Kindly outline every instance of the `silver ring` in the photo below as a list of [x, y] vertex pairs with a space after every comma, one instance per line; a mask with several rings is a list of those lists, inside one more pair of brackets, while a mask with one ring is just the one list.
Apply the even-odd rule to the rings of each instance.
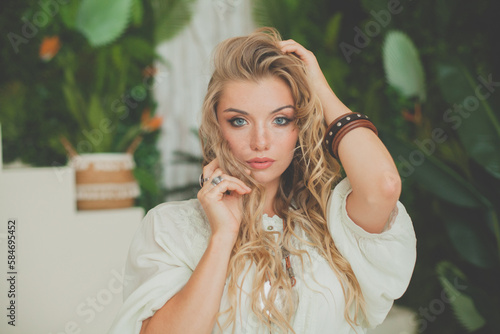
[[212, 185], [215, 186], [216, 186], [223, 180], [222, 177], [218, 176], [217, 176], [213, 178], [211, 182]]

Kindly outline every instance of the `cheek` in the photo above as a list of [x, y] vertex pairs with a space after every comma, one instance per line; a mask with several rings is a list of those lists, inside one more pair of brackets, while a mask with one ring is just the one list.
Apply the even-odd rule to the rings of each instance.
[[298, 130], [296, 127], [290, 134], [287, 138], [286, 144], [287, 148], [291, 149], [291, 150], [295, 149], [296, 143], [297, 145], [299, 131]]
[[231, 151], [236, 157], [240, 151], [241, 153], [242, 147], [243, 143], [244, 144], [245, 140], [242, 136], [241, 134], [238, 134], [233, 131], [227, 131], [227, 129], [222, 128], [222, 134], [224, 139], [228, 142]]
[[280, 151], [281, 149], [284, 154], [286, 154], [290, 161], [292, 160], [297, 143], [298, 139], [298, 129], [289, 132], [287, 136], [286, 136], [284, 140], [281, 140], [282, 145], [280, 145]]

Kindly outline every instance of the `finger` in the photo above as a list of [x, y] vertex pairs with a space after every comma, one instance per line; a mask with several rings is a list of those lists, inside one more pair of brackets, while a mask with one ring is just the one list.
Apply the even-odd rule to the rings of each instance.
[[210, 178], [214, 171], [218, 168], [219, 168], [218, 158], [216, 158], [213, 160], [205, 166], [203, 168], [203, 177], [206, 178]]
[[240, 195], [244, 195], [250, 193], [251, 189], [236, 182], [230, 180], [224, 179], [226, 180], [223, 180], [218, 184], [212, 187], [212, 189], [207, 192], [207, 194], [215, 197], [219, 198], [225, 194], [229, 191], [231, 196], [235, 194], [233, 193], [236, 193]]
[[306, 48], [299, 43], [293, 40], [287, 40], [279, 43], [279, 45], [281, 48], [286, 47], [299, 47], [304, 49]]
[[278, 42], [280, 45], [291, 44], [293, 43], [300, 44], [296, 42], [296, 41], [292, 39], [288, 39], [286, 40], [285, 40]]
[[[211, 187], [212, 188], [217, 186], [225, 180], [228, 182], [232, 182], [239, 185], [243, 191], [244, 189], [245, 193], [251, 192], [251, 188], [248, 186], [241, 180], [235, 177], [227, 175], [222, 173], [221, 169], [218, 169], [214, 171], [213, 176], [209, 182]], [[220, 177], [221, 181], [217, 184], [212, 183], [213, 181], [216, 177]]]
[[[239, 185], [248, 191], [251, 191], [251, 188], [247, 185], [241, 180], [240, 179], [233, 176], [227, 175], [229, 174], [224, 174], [220, 168], [219, 168], [214, 171], [210, 180], [210, 183], [212, 187], [217, 186], [219, 182], [220, 183], [225, 180], [229, 182], [233, 182]], [[213, 183], [213, 180], [218, 177], [221, 179], [218, 183], [217, 182]]]
[[301, 57], [305, 57], [310, 51], [305, 48], [299, 44], [297, 43], [293, 44], [291, 44], [282, 46], [281, 48], [282, 52], [287, 53], [294, 53]]
[[249, 191], [251, 191], [251, 188], [247, 185], [241, 180], [237, 178], [226, 174], [222, 174], [221, 176], [222, 180], [226, 180], [232, 182], [233, 182], [239, 185], [243, 188]]
[[[205, 182], [204, 183], [203, 187], [207, 186], [206, 185], [210, 186], [213, 179], [218, 176], [221, 176], [223, 172], [222, 171], [220, 168], [216, 168], [215, 170], [210, 171], [210, 173], [208, 177], [207, 177]], [[203, 174], [204, 176], [205, 178], [205, 174]], [[207, 173], [209, 173], [208, 171]]]
[[214, 178], [219, 177], [221, 177], [223, 173], [223, 172], [220, 168], [216, 168], [212, 173], [209, 178], [209, 182], [207, 182], [211, 184]]
[[292, 40], [286, 40], [288, 41], [283, 41], [280, 45], [281, 50], [284, 52], [293, 52], [306, 54], [310, 51], [300, 44]]

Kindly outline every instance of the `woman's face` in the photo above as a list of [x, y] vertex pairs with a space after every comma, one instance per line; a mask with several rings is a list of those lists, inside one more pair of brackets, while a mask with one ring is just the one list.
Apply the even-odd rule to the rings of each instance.
[[254, 178], [261, 184], [267, 188], [271, 187], [277, 189], [281, 175], [291, 163], [298, 136], [298, 129], [294, 122], [295, 115], [294, 102], [290, 88], [283, 80], [276, 77], [268, 77], [256, 83], [249, 81], [233, 81], [226, 83], [217, 108], [217, 115], [223, 136], [228, 142], [233, 155], [246, 163]]

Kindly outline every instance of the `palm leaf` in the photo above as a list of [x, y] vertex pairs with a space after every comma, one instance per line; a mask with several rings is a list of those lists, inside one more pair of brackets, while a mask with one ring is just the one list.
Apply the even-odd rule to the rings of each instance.
[[412, 98], [417, 97], [420, 102], [424, 102], [426, 97], [424, 71], [419, 56], [417, 49], [409, 37], [405, 33], [398, 31], [391, 31], [387, 33], [383, 46], [383, 62], [387, 80], [389, 84], [407, 98]]
[[[486, 100], [476, 98], [476, 88], [480, 84], [473, 80], [469, 72], [462, 65], [453, 65], [448, 63], [438, 65], [438, 81], [445, 100], [449, 103], [450, 107], [449, 111], [445, 111], [443, 118], [447, 122], [452, 123], [452, 128], [456, 130], [463, 145], [468, 155], [484, 167], [493, 176], [500, 179], [500, 123]], [[465, 106], [471, 109], [470, 102], [477, 101], [476, 107], [472, 110], [466, 110]], [[451, 106], [458, 106], [457, 109], [462, 107], [462, 114], [452, 110]]]
[[465, 275], [455, 266], [449, 262], [443, 261], [437, 264], [436, 270], [440, 282], [445, 291], [450, 302], [455, 315], [460, 324], [466, 328], [470, 333], [481, 328], [486, 324], [485, 320], [477, 310], [471, 297], [456, 288], [459, 287], [463, 290], [467, 290], [467, 284]]
[[341, 12], [337, 12], [329, 19], [327, 24], [324, 41], [326, 46], [331, 48], [332, 50], [337, 44], [338, 46], [338, 40], [341, 28], [343, 13]]
[[434, 194], [443, 200], [456, 205], [472, 208], [477, 208], [484, 207], [491, 208], [492, 206], [489, 200], [478, 191], [471, 183], [464, 179], [461, 175], [432, 155], [424, 155], [424, 160], [416, 166], [410, 163], [411, 157], [417, 152], [421, 152], [417, 146], [412, 143], [406, 142], [404, 139], [397, 137], [389, 131], [380, 130], [380, 137], [387, 146], [397, 165], [403, 180], [408, 179], [413, 179], [421, 186]]
[[496, 240], [492, 236], [492, 231], [495, 236], [494, 231], [488, 227], [488, 219], [483, 210], [475, 209], [467, 209], [454, 206], [443, 202], [440, 206], [439, 211], [439, 215], [445, 226], [450, 239], [458, 253], [466, 260], [473, 265], [483, 268], [490, 268], [498, 265], [498, 254], [496, 251]]

